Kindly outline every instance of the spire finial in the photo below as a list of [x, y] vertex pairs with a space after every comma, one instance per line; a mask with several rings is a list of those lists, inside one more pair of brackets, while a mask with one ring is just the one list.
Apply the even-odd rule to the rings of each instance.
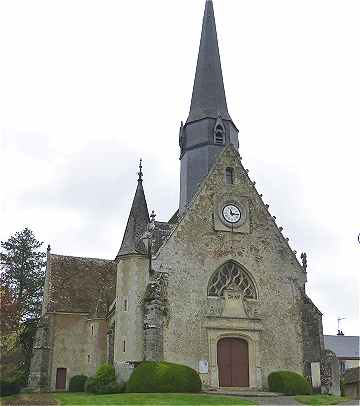
[[142, 182], [143, 180], [143, 176], [142, 167], [143, 169], [142, 163], [142, 159], [140, 159], [139, 166], [138, 178], [138, 182]]

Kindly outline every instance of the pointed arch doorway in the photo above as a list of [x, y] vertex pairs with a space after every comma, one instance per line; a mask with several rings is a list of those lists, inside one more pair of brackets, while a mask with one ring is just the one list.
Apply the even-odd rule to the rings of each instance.
[[249, 387], [249, 358], [248, 343], [244, 339], [228, 337], [220, 339], [217, 345], [217, 361], [219, 372], [219, 387]]

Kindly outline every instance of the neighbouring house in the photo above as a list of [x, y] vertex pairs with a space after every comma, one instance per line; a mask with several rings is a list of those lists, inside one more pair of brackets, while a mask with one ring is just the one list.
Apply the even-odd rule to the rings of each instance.
[[344, 394], [344, 395], [351, 398], [356, 399], [360, 399], [360, 367], [355, 367], [357, 368], [351, 368], [345, 371], [343, 378]]
[[347, 336], [339, 332], [338, 335], [324, 335], [324, 345], [326, 349], [333, 351], [336, 355], [339, 361], [341, 374], [344, 374], [347, 369], [353, 368], [360, 367], [360, 356], [359, 352], [360, 342], [360, 336]]
[[[102, 362], [111, 362], [116, 369], [119, 379], [127, 380], [135, 365], [144, 360], [163, 360], [187, 365], [199, 371], [204, 385], [218, 387], [266, 388], [268, 375], [275, 370], [289, 370], [312, 377], [313, 385], [320, 386], [320, 363], [323, 350], [322, 314], [306, 294], [307, 270], [306, 254], [297, 255], [279, 226], [243, 164], [239, 151], [244, 152], [239, 137], [239, 131], [229, 113], [225, 93], [212, 0], [207, 0], [189, 116], [173, 139], [180, 144], [180, 200], [171, 218], [166, 221], [155, 221], [155, 213], [149, 214], [143, 185], [146, 179], [140, 166], [135, 194], [119, 251], [109, 260], [54, 255], [48, 248], [47, 264], [42, 317], [35, 340], [29, 386], [38, 390], [66, 390], [71, 377], [78, 374], [92, 375]], [[155, 140], [161, 128], [161, 113], [149, 134]], [[158, 144], [159, 160], [165, 151]], [[223, 2], [218, 3], [225, 8], [231, 6]], [[268, 174], [270, 183], [277, 180]], [[259, 148], [263, 148], [259, 138]]]

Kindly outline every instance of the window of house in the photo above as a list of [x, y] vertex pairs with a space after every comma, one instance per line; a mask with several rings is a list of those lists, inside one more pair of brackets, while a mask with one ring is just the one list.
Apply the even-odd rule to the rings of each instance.
[[123, 344], [123, 351], [125, 354], [126, 350], [126, 342], [124, 339]]
[[91, 334], [94, 335], [94, 327], [92, 324], [91, 329]]
[[124, 310], [125, 312], [128, 311], [128, 300], [126, 299], [124, 299]]
[[227, 167], [225, 173], [225, 181], [227, 185], [233, 185], [234, 183], [234, 169], [229, 167]]
[[88, 358], [88, 363], [90, 363], [90, 355], [88, 353], [87, 360]]

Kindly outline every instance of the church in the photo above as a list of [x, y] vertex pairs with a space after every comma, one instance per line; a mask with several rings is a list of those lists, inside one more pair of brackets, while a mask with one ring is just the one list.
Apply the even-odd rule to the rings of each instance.
[[39, 323], [33, 349], [29, 386], [42, 391], [67, 390], [71, 377], [80, 374], [92, 376], [101, 364], [107, 362], [114, 365], [119, 380], [126, 381], [136, 366], [144, 360], [167, 361], [187, 365], [198, 371], [205, 387], [214, 388], [225, 387], [266, 389], [268, 375], [275, 370], [290, 370], [313, 378], [320, 374], [320, 361], [323, 350], [322, 315], [306, 294], [306, 254], [301, 254], [301, 263], [288, 243], [242, 164], [238, 135], [239, 131], [228, 110], [222, 73], [213, 5], [212, 0], [206, 0], [200, 44], [189, 116], [180, 128], [179, 139], [181, 165], [179, 205], [168, 221], [158, 221], [154, 212], [149, 213], [145, 193], [146, 180], [140, 163], [136, 189], [122, 242], [112, 260], [55, 255], [48, 246], [42, 317]]

